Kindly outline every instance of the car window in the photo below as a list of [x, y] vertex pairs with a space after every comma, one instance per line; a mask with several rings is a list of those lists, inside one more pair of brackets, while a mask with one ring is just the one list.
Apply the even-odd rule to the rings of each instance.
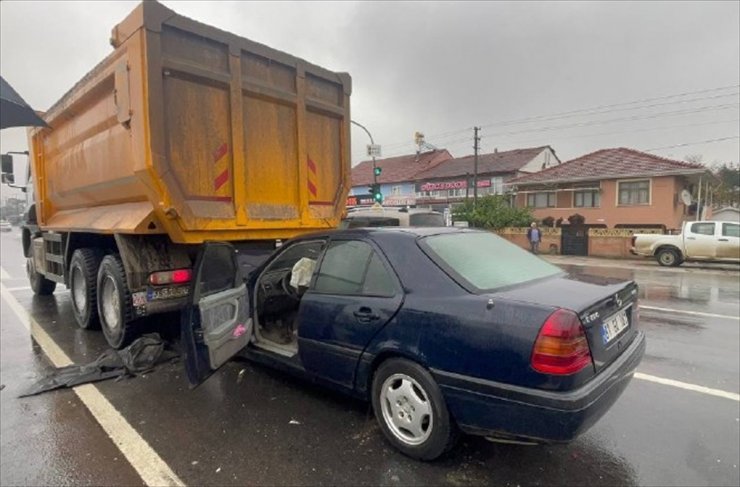
[[361, 217], [349, 217], [343, 221], [340, 227], [343, 228], [376, 227], [391, 226], [400, 226], [400, 221], [398, 218], [383, 216], [365, 216]]
[[332, 294], [359, 295], [393, 295], [394, 281], [370, 245], [360, 241], [337, 241], [331, 243], [325, 254], [314, 285], [313, 290], [317, 292]]
[[488, 232], [461, 232], [457, 233], [436, 235], [420, 239], [422, 247], [439, 266], [469, 290], [486, 291], [556, 275], [562, 273], [561, 269], [537, 257], [500, 237]]
[[326, 241], [318, 241], [304, 242], [294, 244], [286, 249], [270, 264], [269, 270], [284, 269], [292, 269], [295, 264], [302, 258], [306, 257], [313, 260], [317, 260]]
[[724, 223], [722, 230], [722, 235], [730, 237], [740, 237], [740, 224], [728, 223]]
[[374, 296], [391, 296], [394, 294], [395, 282], [381, 261], [377, 254], [373, 252], [370, 259], [363, 286], [363, 294]]
[[444, 215], [437, 213], [419, 213], [417, 214], [412, 214], [409, 219], [411, 227], [441, 227], [446, 226], [445, 223]]
[[695, 234], [704, 235], [714, 235], [715, 231], [715, 223], [695, 223], [691, 225], [691, 232]]
[[232, 247], [225, 245], [218, 245], [214, 244], [205, 248], [200, 272], [197, 278], [197, 299], [199, 299], [232, 288], [236, 285], [235, 280], [237, 273], [237, 269], [235, 260], [233, 256], [234, 251]]

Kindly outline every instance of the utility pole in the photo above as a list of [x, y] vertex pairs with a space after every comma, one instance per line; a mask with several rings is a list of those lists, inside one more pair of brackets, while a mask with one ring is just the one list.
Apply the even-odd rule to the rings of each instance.
[[473, 192], [474, 196], [474, 205], [477, 205], [478, 193], [478, 161], [479, 147], [479, 143], [481, 139], [479, 136], [480, 127], [474, 127], [474, 178], [473, 182], [474, 186]]
[[697, 221], [701, 220], [702, 206], [701, 208], [702, 194], [702, 176], [700, 176], [699, 181], [698, 199], [697, 204], [696, 218], [695, 221]]

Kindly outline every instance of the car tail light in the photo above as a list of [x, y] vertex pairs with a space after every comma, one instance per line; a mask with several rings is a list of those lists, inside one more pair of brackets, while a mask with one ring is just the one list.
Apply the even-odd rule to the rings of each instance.
[[589, 346], [581, 323], [578, 317], [573, 311], [558, 309], [547, 318], [542, 327], [535, 343], [531, 359], [531, 366], [536, 370], [543, 373], [553, 375], [568, 375], [573, 374], [592, 364], [592, 359]]
[[182, 284], [190, 282], [192, 277], [192, 271], [189, 269], [180, 269], [176, 270], [156, 272], [149, 275], [149, 283], [153, 285], [178, 284]]

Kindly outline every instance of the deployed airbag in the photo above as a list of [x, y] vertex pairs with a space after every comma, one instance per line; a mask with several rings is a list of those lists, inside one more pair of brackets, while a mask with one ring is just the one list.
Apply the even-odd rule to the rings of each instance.
[[316, 264], [316, 260], [305, 257], [303, 257], [293, 266], [291, 274], [290, 285], [297, 290], [301, 287], [305, 288], [309, 286]]

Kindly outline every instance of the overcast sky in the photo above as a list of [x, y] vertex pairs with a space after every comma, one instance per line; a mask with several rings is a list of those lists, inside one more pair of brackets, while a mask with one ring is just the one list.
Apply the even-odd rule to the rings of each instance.
[[[504, 2], [365, 2], [164, 2], [167, 6], [184, 15], [290, 53], [330, 69], [349, 72], [353, 78], [352, 117], [369, 128], [387, 156], [413, 152], [413, 132], [424, 131], [429, 142], [458, 156], [472, 153], [472, 126], [482, 126], [482, 152], [550, 144], [563, 161], [600, 148], [626, 146], [678, 159], [701, 153], [705, 162], [738, 161], [740, 126], [740, 2], [574, 2], [570, 3]], [[36, 109], [45, 110], [111, 50], [108, 40], [111, 28], [128, 14], [139, 2], [26, 2], [0, 1], [0, 74]], [[1, 150], [26, 149], [24, 130], [3, 130], [0, 136]], [[367, 136], [353, 127], [353, 164], [363, 159]], [[552, 117], [548, 116], [604, 106], [608, 108]], [[716, 139], [729, 140], [699, 144], [692, 143]], [[508, 123], [533, 118], [527, 123]]]

